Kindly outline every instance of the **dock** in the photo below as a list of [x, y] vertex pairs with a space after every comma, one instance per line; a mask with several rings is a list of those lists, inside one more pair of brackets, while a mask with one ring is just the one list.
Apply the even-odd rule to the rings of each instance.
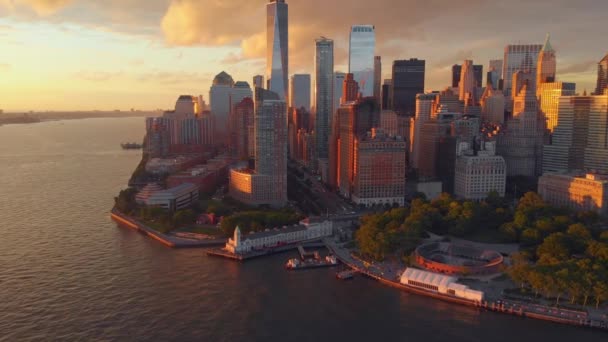
[[293, 244], [274, 247], [261, 250], [258, 250], [243, 254], [239, 253], [233, 253], [229, 252], [223, 248], [216, 248], [208, 249], [205, 253], [209, 256], [223, 257], [229, 259], [237, 261], [244, 261], [265, 256], [281, 253], [289, 251], [296, 249], [300, 249], [304, 250], [304, 246], [319, 246], [319, 239], [316, 240], [308, 241], [297, 244]]

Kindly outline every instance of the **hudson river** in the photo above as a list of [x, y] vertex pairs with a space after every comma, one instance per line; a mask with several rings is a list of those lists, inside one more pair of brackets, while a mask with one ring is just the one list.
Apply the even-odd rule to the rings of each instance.
[[510, 341], [607, 341], [607, 333], [480, 311], [405, 293], [360, 277], [348, 282], [336, 281], [333, 269], [286, 272], [282, 266], [289, 254], [260, 259], [241, 264], [205, 256], [202, 250], [171, 250], [133, 231], [118, 227], [108, 218], [113, 198], [125, 184], [140, 158], [140, 151], [122, 151], [120, 142], [141, 141], [144, 131], [143, 118], [72, 120], [0, 127], [0, 341], [103, 341], [126, 340], [269, 341]]

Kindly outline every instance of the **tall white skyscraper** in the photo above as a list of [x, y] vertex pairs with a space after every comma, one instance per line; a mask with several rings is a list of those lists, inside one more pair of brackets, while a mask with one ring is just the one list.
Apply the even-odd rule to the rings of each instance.
[[374, 79], [375, 61], [375, 27], [372, 25], [355, 25], [351, 27], [349, 50], [349, 73], [352, 73], [358, 84], [363, 97], [369, 97], [374, 96], [374, 87], [375, 83]]
[[267, 42], [267, 62], [266, 75], [268, 83], [268, 89], [278, 94], [281, 99], [285, 100], [288, 93], [288, 67], [289, 63], [288, 52], [288, 6], [285, 0], [271, 0], [267, 5]]
[[315, 125], [316, 147], [316, 159], [328, 159], [329, 139], [332, 121], [331, 123], [334, 96], [333, 92], [334, 88], [333, 82], [334, 72], [334, 44], [333, 40], [323, 37], [316, 39], [315, 60], [315, 79], [314, 88], [315, 110]]
[[308, 111], [310, 111], [311, 103], [311, 76], [308, 74], [294, 74], [290, 79], [289, 107], [298, 109], [304, 107]]

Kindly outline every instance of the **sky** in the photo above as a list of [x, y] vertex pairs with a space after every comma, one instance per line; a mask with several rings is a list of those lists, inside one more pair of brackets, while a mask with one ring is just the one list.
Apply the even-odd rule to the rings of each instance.
[[[0, 0], [0, 109], [6, 111], [163, 109], [171, 108], [180, 94], [202, 95], [207, 99], [212, 80], [220, 71], [226, 71], [236, 80], [248, 81], [265, 70], [265, 0]], [[426, 89], [441, 90], [451, 83], [451, 65], [470, 59], [486, 68], [490, 59], [502, 59], [506, 44], [542, 44], [548, 32], [558, 57], [558, 80], [577, 83], [577, 91], [594, 90], [597, 73], [597, 63], [608, 51], [608, 34], [605, 24], [608, 0], [458, 0], [287, 0], [289, 7], [289, 33], [290, 73], [312, 73], [315, 37], [324, 36], [335, 40], [336, 71], [347, 71], [348, 38], [350, 26], [354, 24], [373, 24], [376, 28], [377, 41], [376, 54], [383, 58], [383, 78], [389, 78], [392, 60], [415, 58], [427, 60]]]

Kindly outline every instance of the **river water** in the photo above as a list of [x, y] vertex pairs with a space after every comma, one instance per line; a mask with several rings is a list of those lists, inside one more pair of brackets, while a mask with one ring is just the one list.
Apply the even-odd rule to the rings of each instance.
[[122, 151], [119, 142], [140, 141], [145, 125], [142, 118], [119, 119], [86, 119], [0, 127], [0, 341], [59, 340], [65, 341], [166, 340], [229, 341], [507, 341], [607, 341], [607, 333], [479, 311], [405, 293], [363, 278], [342, 282], [335, 279], [333, 269], [287, 272], [282, 267], [289, 254], [278, 255], [241, 264], [205, 256], [202, 250], [171, 250], [133, 231], [118, 227], [108, 217], [114, 196], [122, 189], [140, 157], [140, 151]]

